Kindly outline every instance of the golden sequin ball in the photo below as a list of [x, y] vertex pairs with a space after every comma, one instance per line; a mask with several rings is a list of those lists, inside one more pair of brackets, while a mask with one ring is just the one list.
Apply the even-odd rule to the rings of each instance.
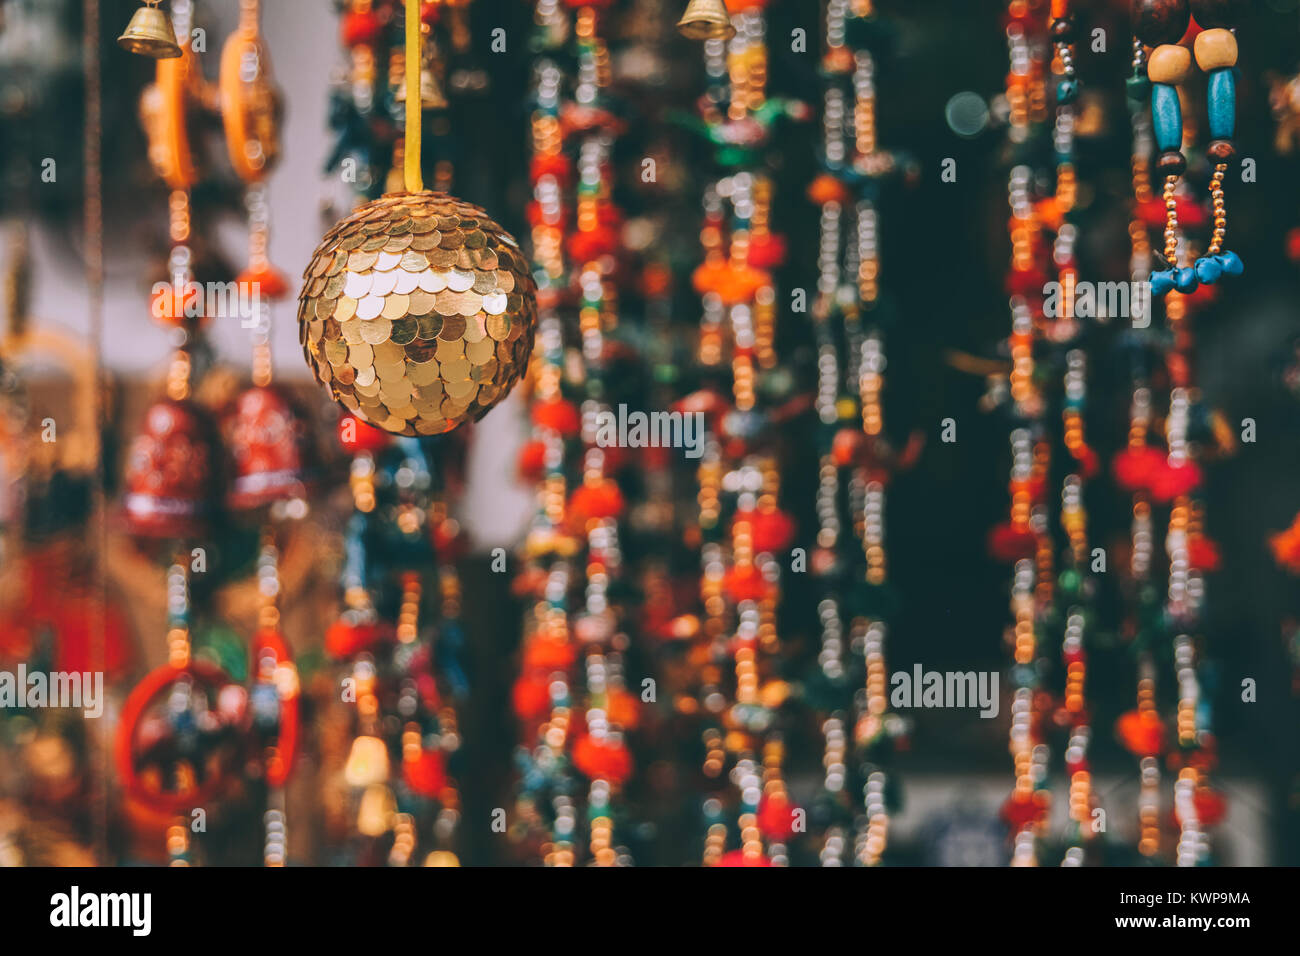
[[309, 367], [337, 401], [358, 417], [389, 432], [413, 436], [445, 433], [467, 420], [478, 419], [510, 391], [525, 371], [532, 349], [536, 325], [535, 283], [516, 241], [478, 207], [440, 192], [392, 193], [363, 205], [334, 226], [317, 248], [305, 273], [299, 308], [300, 338]]

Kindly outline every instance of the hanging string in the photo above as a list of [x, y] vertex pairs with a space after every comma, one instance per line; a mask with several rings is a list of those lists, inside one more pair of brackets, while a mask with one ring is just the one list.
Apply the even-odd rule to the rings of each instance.
[[416, 0], [406, 0], [405, 69], [406, 102], [405, 107], [404, 178], [407, 192], [413, 193], [423, 191], [421, 169], [421, 97], [420, 88], [421, 40], [420, 3]]
[[[102, 98], [99, 49], [100, 35], [99, 9], [96, 0], [83, 0], [83, 63], [85, 90], [85, 125], [83, 145], [84, 184], [83, 219], [89, 323], [94, 362], [92, 413], [92, 460], [95, 474], [92, 486], [93, 542], [90, 547], [98, 606], [93, 620], [91, 635], [91, 670], [101, 673], [105, 668], [105, 616], [108, 604], [105, 556], [107, 535], [104, 476], [101, 445], [104, 419], [103, 316]], [[96, 858], [103, 863], [109, 859], [107, 841], [108, 817], [107, 773], [110, 744], [107, 738], [107, 721], [103, 723], [94, 745], [94, 768], [90, 776], [93, 798], [92, 825]]]

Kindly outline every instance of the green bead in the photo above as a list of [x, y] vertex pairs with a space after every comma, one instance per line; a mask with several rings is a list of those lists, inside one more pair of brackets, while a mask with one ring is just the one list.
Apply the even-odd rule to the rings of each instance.
[[1129, 77], [1126, 82], [1126, 86], [1127, 96], [1131, 99], [1141, 102], [1145, 102], [1150, 93], [1151, 83], [1147, 75], [1144, 73]]

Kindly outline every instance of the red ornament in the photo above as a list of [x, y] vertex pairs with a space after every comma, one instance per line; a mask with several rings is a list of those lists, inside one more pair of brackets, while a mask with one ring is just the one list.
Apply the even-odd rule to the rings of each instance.
[[233, 458], [233, 472], [228, 497], [228, 505], [235, 510], [253, 509], [276, 501], [303, 497], [306, 491], [303, 478], [305, 429], [291, 405], [280, 392], [270, 387], [254, 386], [239, 394], [224, 424], [226, 443]]
[[184, 537], [199, 534], [208, 516], [215, 483], [214, 456], [211, 425], [200, 407], [189, 401], [162, 400], [147, 409], [142, 431], [131, 444], [127, 462], [125, 507], [126, 517], [132, 533], [143, 536]]

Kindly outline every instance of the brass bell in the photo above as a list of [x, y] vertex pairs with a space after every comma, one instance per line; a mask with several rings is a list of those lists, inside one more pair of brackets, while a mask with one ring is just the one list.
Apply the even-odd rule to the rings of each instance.
[[679, 33], [691, 40], [729, 39], [737, 33], [723, 0], [691, 0], [677, 25]]
[[117, 44], [130, 52], [156, 59], [182, 57], [182, 51], [177, 42], [175, 30], [168, 13], [157, 6], [158, 0], [147, 0], [147, 4], [136, 11], [123, 34], [118, 39]]

